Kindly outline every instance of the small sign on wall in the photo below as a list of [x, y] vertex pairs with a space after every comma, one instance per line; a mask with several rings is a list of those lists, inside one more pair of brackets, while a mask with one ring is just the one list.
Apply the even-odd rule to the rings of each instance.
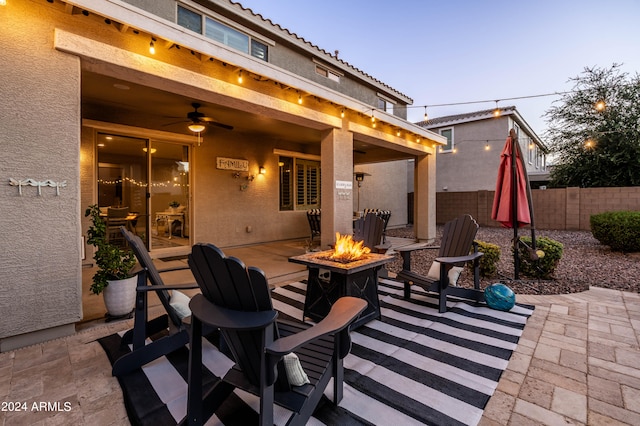
[[216, 165], [217, 169], [225, 170], [242, 171], [249, 171], [249, 161], [242, 159], [237, 159], [221, 157], [216, 157]]
[[352, 189], [353, 185], [353, 183], [352, 181], [348, 181], [336, 180], [336, 189]]

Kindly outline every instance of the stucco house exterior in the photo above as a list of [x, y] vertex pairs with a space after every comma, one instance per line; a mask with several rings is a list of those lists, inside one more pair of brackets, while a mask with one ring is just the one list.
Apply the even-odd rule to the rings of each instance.
[[436, 157], [436, 192], [457, 192], [486, 190], [491, 191], [495, 190], [496, 181], [500, 156], [510, 129], [516, 129], [520, 146], [524, 156], [526, 169], [533, 186], [535, 181], [548, 179], [547, 148], [535, 132], [527, 123], [514, 106], [500, 108], [498, 116], [495, 109], [490, 109], [434, 118], [416, 124], [447, 138], [447, 143], [438, 149]]
[[[194, 242], [212, 242], [222, 248], [308, 236], [306, 208], [322, 208], [322, 245], [332, 242], [336, 231], [350, 233], [357, 186], [353, 175], [356, 165], [413, 160], [415, 167], [417, 238], [426, 240], [435, 238], [435, 152], [447, 139], [406, 120], [406, 109], [413, 99], [238, 3], [227, 0], [9, 0], [0, 9], [2, 78], [0, 82], [0, 168], [4, 185], [0, 192], [2, 241], [0, 245], [0, 352], [73, 333], [82, 316], [82, 267], [92, 262], [92, 247], [85, 244], [88, 221], [83, 214], [88, 205], [127, 207], [136, 216], [133, 225], [155, 256], [186, 254]], [[172, 201], [180, 204], [180, 211], [167, 212]], [[201, 133], [188, 129], [191, 124], [204, 127]], [[176, 233], [169, 222], [180, 223]]]

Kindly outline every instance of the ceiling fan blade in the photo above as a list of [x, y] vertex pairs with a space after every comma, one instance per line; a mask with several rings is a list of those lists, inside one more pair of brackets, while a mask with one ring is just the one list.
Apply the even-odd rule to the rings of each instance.
[[208, 122], [206, 123], [213, 126], [215, 126], [229, 130], [233, 130], [234, 127], [230, 125], [225, 124], [213, 121]]

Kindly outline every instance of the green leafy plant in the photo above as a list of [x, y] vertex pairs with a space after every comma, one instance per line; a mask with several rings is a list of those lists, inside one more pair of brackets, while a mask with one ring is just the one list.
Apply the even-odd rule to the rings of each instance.
[[136, 258], [131, 250], [124, 250], [117, 246], [109, 243], [107, 239], [107, 228], [106, 223], [100, 216], [100, 208], [96, 205], [90, 205], [85, 212], [85, 217], [91, 217], [92, 223], [88, 231], [88, 238], [87, 243], [95, 246], [97, 250], [94, 257], [98, 270], [94, 275], [92, 284], [90, 287], [91, 292], [98, 295], [108, 286], [108, 280], [117, 280], [129, 278], [133, 276], [130, 272], [136, 263]]
[[591, 230], [593, 235], [600, 243], [610, 246], [612, 250], [626, 252], [640, 252], [640, 212], [630, 211], [618, 211], [616, 212], [608, 212], [592, 215], [590, 219]]
[[478, 247], [478, 251], [484, 254], [479, 261], [479, 270], [481, 277], [490, 278], [495, 276], [497, 272], [497, 263], [500, 259], [501, 251], [500, 247], [494, 244], [482, 241], [476, 240]]
[[554, 272], [562, 256], [564, 247], [563, 244], [547, 237], [536, 238], [536, 249], [537, 259], [532, 259], [531, 246], [531, 237], [524, 236], [519, 239], [525, 244], [518, 244], [520, 264], [520, 271], [526, 276], [543, 279], [551, 279]]
[[169, 207], [176, 208], [180, 206], [180, 203], [178, 201], [174, 200], [169, 203]]

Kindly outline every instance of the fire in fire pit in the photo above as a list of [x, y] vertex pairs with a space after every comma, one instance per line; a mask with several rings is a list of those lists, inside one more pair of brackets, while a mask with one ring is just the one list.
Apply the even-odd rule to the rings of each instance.
[[339, 262], [346, 263], [352, 262], [366, 258], [368, 253], [370, 253], [370, 249], [364, 246], [364, 241], [355, 242], [351, 235], [341, 235], [338, 231], [336, 234], [336, 242], [334, 252], [329, 257], [329, 259]]

